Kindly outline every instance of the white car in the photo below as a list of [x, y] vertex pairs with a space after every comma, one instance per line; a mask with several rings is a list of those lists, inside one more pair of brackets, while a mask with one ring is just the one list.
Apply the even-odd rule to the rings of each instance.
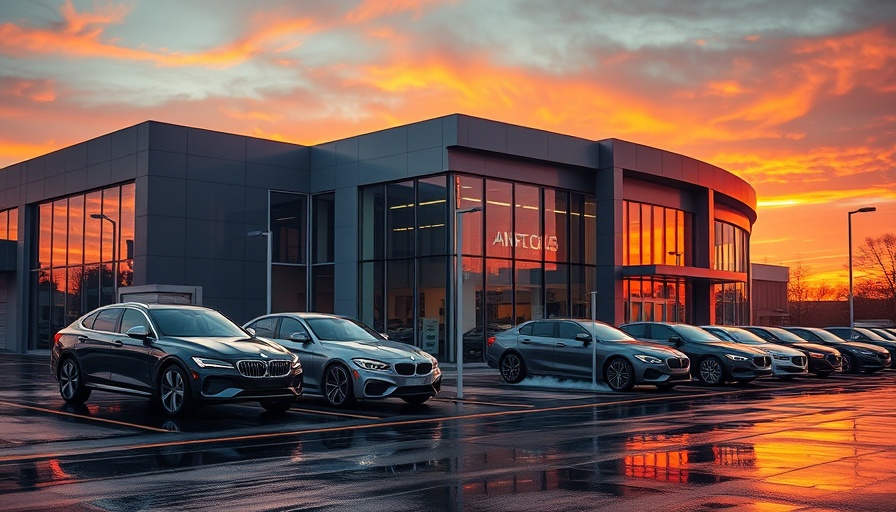
[[808, 359], [803, 352], [783, 345], [771, 343], [744, 329], [732, 326], [702, 326], [703, 329], [725, 341], [749, 345], [767, 352], [772, 358], [772, 376], [783, 379], [788, 379], [808, 373]]

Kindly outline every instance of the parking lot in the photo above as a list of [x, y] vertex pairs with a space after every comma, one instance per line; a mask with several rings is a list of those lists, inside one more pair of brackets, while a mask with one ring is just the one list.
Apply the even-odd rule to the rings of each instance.
[[892, 405], [894, 371], [793, 380], [759, 379], [747, 385], [707, 387], [692, 382], [666, 391], [643, 385], [626, 394], [590, 389], [590, 383], [528, 378], [516, 386], [503, 383], [495, 370], [477, 364], [464, 368], [463, 400], [456, 400], [456, 369], [446, 365], [442, 393], [420, 408], [396, 400], [360, 402], [349, 409], [331, 409], [321, 398], [301, 398], [287, 414], [269, 414], [253, 403], [205, 407], [186, 418], [173, 420], [158, 415], [144, 400], [98, 392], [80, 409], [63, 403], [45, 357], [0, 355], [0, 481], [0, 508], [7, 510], [212, 510], [335, 510], [350, 506], [356, 510], [586, 510], [623, 508], [642, 510], [712, 510], [722, 508], [769, 510], [891, 510], [896, 498], [896, 458], [891, 431], [896, 417]]

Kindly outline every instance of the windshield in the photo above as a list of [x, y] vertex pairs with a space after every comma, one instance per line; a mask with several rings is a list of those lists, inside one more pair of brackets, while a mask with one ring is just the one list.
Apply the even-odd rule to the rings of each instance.
[[313, 317], [304, 319], [317, 338], [328, 341], [381, 341], [384, 339], [376, 332], [364, 324], [350, 319], [338, 317]]
[[148, 312], [159, 331], [160, 335], [174, 337], [246, 337], [248, 334], [222, 314], [214, 310], [196, 309], [152, 309]]
[[730, 333], [733, 338], [739, 342], [747, 344], [752, 344], [757, 345], [770, 343], [755, 334], [744, 329], [736, 328], [727, 328], [726, 331]]
[[845, 340], [838, 336], [826, 330], [818, 328], [819, 329], [806, 329], [810, 332], [816, 335], [824, 341], [829, 342], [837, 343], [841, 343]]
[[801, 343], [806, 341], [795, 334], [782, 328], [770, 327], [765, 328], [781, 340], [786, 341], [792, 343]]
[[678, 324], [674, 326], [675, 331], [684, 339], [691, 342], [700, 342], [698, 343], [711, 342], [716, 343], [722, 340], [699, 327], [685, 324]]
[[581, 322], [581, 325], [591, 332], [592, 335], [597, 339], [603, 341], [637, 341], [636, 339], [625, 332], [606, 324], [591, 322]]

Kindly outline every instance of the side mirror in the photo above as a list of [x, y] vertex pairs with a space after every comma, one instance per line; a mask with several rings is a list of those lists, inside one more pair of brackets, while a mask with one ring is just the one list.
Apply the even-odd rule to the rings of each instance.
[[126, 335], [131, 338], [138, 339], [145, 341], [150, 338], [152, 333], [147, 326], [139, 325], [140, 326], [135, 326], [127, 330]]
[[681, 345], [682, 344], [682, 340], [680, 336], [674, 335], [669, 337], [669, 342], [674, 344], [677, 347]]
[[288, 336], [288, 340], [298, 342], [310, 342], [311, 340], [308, 334], [304, 332], [294, 332]]
[[250, 327], [245, 329], [250, 335], [251, 337], [255, 338], [257, 335], [256, 330], [253, 328]]
[[591, 335], [587, 333], [580, 333], [576, 334], [575, 339], [582, 342], [587, 346], [592, 340], [593, 339]]

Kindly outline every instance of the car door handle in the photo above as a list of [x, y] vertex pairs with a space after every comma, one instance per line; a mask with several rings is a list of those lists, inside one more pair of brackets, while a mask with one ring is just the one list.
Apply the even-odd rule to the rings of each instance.
[[114, 346], [119, 347], [123, 346], [123, 342], [120, 340], [113, 340], [115, 341], [111, 341], [109, 344]]
[[559, 342], [555, 345], [558, 347], [566, 347], [567, 345], [565, 343]]
[[531, 340], [528, 339], [524, 339], [520, 342], [523, 344], [530, 344], [532, 343]]
[[87, 336], [78, 336], [77, 340], [78, 340], [79, 343], [84, 343], [90, 340], [89, 339]]

